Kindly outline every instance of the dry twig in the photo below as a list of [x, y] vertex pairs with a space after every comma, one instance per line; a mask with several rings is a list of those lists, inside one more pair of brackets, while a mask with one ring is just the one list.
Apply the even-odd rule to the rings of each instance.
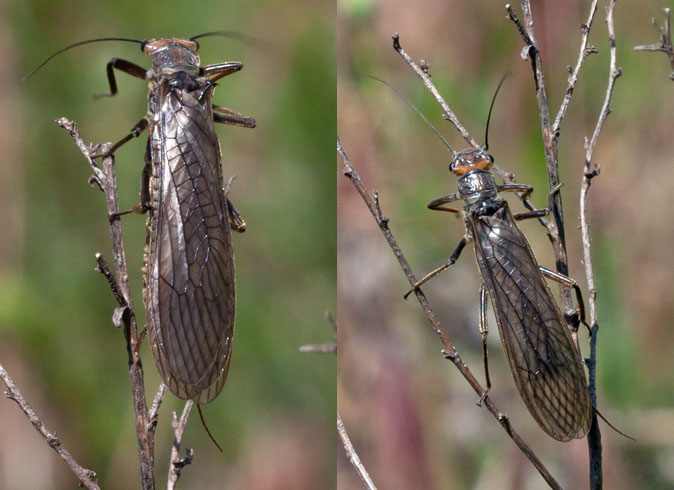
[[7, 388], [5, 392], [6, 397], [16, 402], [37, 431], [44, 437], [50, 447], [63, 459], [80, 481], [82, 485], [91, 490], [100, 490], [96, 478], [96, 473], [79, 465], [68, 451], [63, 447], [59, 438], [44, 425], [30, 405], [24, 398], [12, 379], [2, 365], [0, 365], [0, 376]]
[[661, 35], [659, 43], [647, 45], [641, 45], [634, 48], [635, 51], [651, 51], [655, 52], [660, 51], [666, 53], [669, 59], [672, 71], [669, 75], [670, 80], [674, 80], [674, 49], [672, 43], [671, 35], [670, 12], [669, 8], [664, 8], [665, 20], [662, 27], [658, 26], [654, 18], [652, 18], [652, 22]]
[[180, 449], [183, 433], [191, 410], [193, 406], [193, 400], [188, 400], [185, 404], [183, 411], [179, 419], [174, 411], [171, 424], [174, 430], [174, 442], [172, 447], [168, 478], [167, 490], [174, 490], [177, 482], [180, 477], [183, 467], [192, 463], [193, 459], [193, 450], [190, 448], [187, 449], [185, 458], [180, 458]]
[[[589, 230], [589, 223], [587, 217], [587, 195], [593, 178], [599, 175], [599, 164], [592, 165], [593, 153], [605, 120], [610, 113], [610, 102], [616, 80], [622, 73], [622, 69], [616, 66], [616, 46], [613, 19], [615, 0], [611, 0], [607, 12], [607, 23], [609, 38], [610, 62], [609, 75], [605, 97], [594, 131], [590, 140], [585, 140], [585, 148], [586, 152], [580, 194], [580, 215], [583, 252], [583, 260], [589, 292], [589, 306], [591, 331], [590, 356], [588, 362], [590, 398], [593, 406], [597, 407], [596, 388], [596, 345], [599, 326], [597, 317], [596, 300], [597, 293], [594, 281]], [[588, 437], [588, 443], [590, 458], [590, 489], [602, 489], [602, 477], [601, 460], [602, 450], [601, 439], [596, 412], [593, 412], [593, 421]]]
[[347, 458], [354, 467], [362, 480], [365, 484], [368, 490], [376, 490], [376, 486], [374, 484], [356, 452], [349, 438], [339, 412], [337, 414], [337, 430], [345, 450]]
[[[100, 253], [96, 254], [98, 269], [106, 278], [119, 305], [113, 316], [113, 322], [117, 326], [123, 326], [127, 345], [129, 372], [131, 382], [142, 486], [143, 490], [154, 490], [154, 429], [156, 425], [156, 412], [151, 416], [146, 403], [143, 370], [139, 351], [141, 339], [138, 333], [136, 316], [131, 295], [120, 219], [116, 177], [113, 153], [103, 157], [101, 169], [92, 158], [98, 146], [84, 144], [75, 123], [65, 118], [59, 118], [57, 124], [68, 131], [87, 161], [93, 173], [89, 180], [90, 184], [94, 184], [105, 194], [112, 243], [116, 275], [111, 273], [105, 260]], [[111, 149], [111, 143], [105, 143], [100, 149], [104, 155]], [[153, 407], [158, 408], [161, 401], [156, 398]], [[164, 394], [160, 388], [160, 399]]]

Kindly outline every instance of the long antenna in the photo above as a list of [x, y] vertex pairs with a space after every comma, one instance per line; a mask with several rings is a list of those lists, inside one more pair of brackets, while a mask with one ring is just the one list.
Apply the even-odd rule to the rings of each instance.
[[440, 139], [453, 156], [456, 157], [457, 153], [453, 149], [440, 133], [424, 115], [409, 99], [393, 86], [387, 82], [377, 77], [365, 74], [366, 75], [361, 75], [374, 80], [384, 84], [391, 89], [414, 110], [417, 114], [433, 131]]
[[87, 44], [99, 42], [110, 41], [117, 41], [132, 42], [142, 44], [144, 41], [129, 38], [113, 37], [108, 37], [104, 38], [100, 38], [87, 40], [75, 43], [57, 51], [51, 55], [46, 59], [36, 68], [28, 75], [21, 80], [25, 81], [30, 78], [46, 64], [55, 57], [60, 54], [75, 47]]
[[227, 38], [237, 40], [248, 46], [258, 49], [264, 49], [272, 47], [272, 43], [235, 31], [225, 30], [213, 31], [199, 34], [190, 38], [192, 40], [196, 40], [200, 38], [214, 36], [218, 36]]
[[511, 72], [507, 71], [501, 78], [494, 94], [490, 105], [485, 132], [485, 138], [484, 151], [488, 150], [489, 145], [488, 144], [488, 133], [490, 121], [491, 116], [493, 107], [498, 93], [502, 85], [507, 77], [511, 75]]

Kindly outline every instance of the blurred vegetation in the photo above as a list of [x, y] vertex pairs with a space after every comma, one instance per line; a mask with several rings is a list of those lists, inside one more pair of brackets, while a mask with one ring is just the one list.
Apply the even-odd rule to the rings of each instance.
[[[530, 63], [519, 58], [523, 43], [513, 24], [507, 20], [503, 1], [480, 2], [425, 0], [420, 2], [348, 0], [338, 2], [338, 132], [367, 189], [378, 189], [383, 213], [418, 278], [444, 262], [465, 231], [460, 218], [426, 210], [428, 200], [456, 191], [455, 178], [446, 170], [451, 156], [428, 127], [390, 89], [360, 75], [369, 74], [385, 79], [411, 99], [458, 151], [466, 145], [457, 132], [441, 116], [441, 108], [391, 46], [391, 35], [398, 31], [402, 46], [416, 60], [425, 59], [438, 89], [476, 140], [483, 141], [489, 103], [501, 75], [512, 71], [496, 102], [489, 135], [490, 151], [500, 167], [535, 188], [533, 202], [543, 208], [548, 186]], [[653, 15], [661, 25], [666, 2], [617, 2], [615, 14], [618, 63], [623, 69], [595, 155], [602, 172], [589, 189], [589, 208], [600, 328], [598, 345], [599, 409], [612, 423], [637, 439], [637, 443], [624, 439], [603, 425], [605, 488], [673, 488], [674, 444], [661, 433], [673, 430], [674, 332], [670, 327], [674, 302], [671, 201], [674, 83], [667, 78], [670, 68], [664, 53], [634, 53], [634, 45], [655, 43], [660, 36], [650, 23]], [[340, 348], [338, 394], [340, 412], [353, 442], [376, 484], [384, 488], [436, 488], [542, 488], [542, 481], [485, 410], [475, 408], [476, 396], [439, 353], [440, 346], [415, 301], [401, 301], [408, 284], [362, 201], [348, 181], [342, 178], [338, 188]], [[591, 137], [609, 80], [605, 2], [600, 2], [589, 41], [600, 50], [587, 58], [561, 130], [559, 158], [571, 275], [581, 283], [587, 297], [578, 222], [578, 198], [584, 158], [584, 137]], [[587, 488], [587, 448], [584, 440], [562, 445], [548, 438], [532, 421], [519, 397], [506, 366], [495, 323], [491, 315], [490, 362], [494, 400], [565, 488]], [[483, 378], [477, 318], [480, 276], [469, 248], [453, 268], [423, 287], [440, 321], [479, 380]], [[567, 66], [576, 64], [580, 42], [580, 25], [587, 20], [589, 2], [532, 2], [551, 110], [554, 118], [566, 88]], [[541, 264], [554, 268], [554, 257], [543, 229], [535, 221], [521, 224]], [[357, 476], [340, 455], [337, 488], [354, 488]], [[581, 350], [588, 356], [588, 337], [580, 332]], [[514, 196], [506, 196], [515, 210], [523, 209]]]
[[[335, 311], [336, 249], [334, 162], [335, 110], [335, 4], [330, 2], [176, 2], [66, 2], [32, 0], [6, 3], [0, 8], [6, 33], [0, 46], [8, 75], [2, 124], [11, 129], [12, 152], [2, 158], [3, 172], [14, 179], [4, 200], [15, 206], [2, 239], [5, 253], [0, 272], [0, 362], [18, 379], [25, 394], [81, 464], [96, 471], [103, 488], [135, 488], [138, 484], [135, 436], [123, 334], [112, 326], [111, 316], [115, 303], [104, 278], [93, 271], [95, 252], [111, 255], [103, 195], [87, 186], [88, 166], [66, 132], [52, 122], [61, 115], [76, 121], [86, 142], [118, 141], [146, 112], [147, 84], [118, 73], [119, 95], [95, 101], [92, 96], [108, 90], [104, 64], [115, 56], [149, 67], [149, 60], [133, 44], [114, 42], [78, 47], [56, 58], [28, 81], [18, 81], [51, 53], [74, 42], [102, 36], [123, 36], [141, 39], [174, 36], [187, 37], [213, 30], [234, 30], [272, 43], [264, 50], [216, 36], [200, 40], [202, 64], [233, 60], [244, 61], [244, 70], [220, 81], [213, 101], [256, 118], [258, 127], [254, 130], [218, 125], [225, 177], [237, 175], [230, 197], [249, 225], [245, 234], [234, 236], [238, 285], [237, 324], [231, 369], [224, 391], [204, 412], [210, 428], [225, 450], [221, 455], [208, 440], [196, 416], [189, 423], [183, 446], [195, 448], [195, 463], [183, 471], [182, 488], [331, 488], [335, 475], [334, 432], [336, 360], [329, 356], [300, 355], [299, 345], [332, 340], [332, 328], [324, 318], [324, 310]], [[74, 478], [25, 420], [9, 430], [0, 421], [0, 488], [46, 488], [73, 488]], [[145, 143], [141, 136], [116, 152], [121, 208], [137, 203]], [[139, 316], [143, 314], [140, 272], [145, 235], [145, 217], [129, 216], [123, 221], [134, 299]], [[159, 489], [164, 483], [171, 440], [170, 413], [183, 403], [168, 394], [160, 414], [155, 457]], [[151, 399], [160, 381], [146, 344], [143, 354], [148, 395]], [[29, 441], [32, 449], [15, 465], [9, 465], [9, 452], [19, 441]], [[35, 453], [50, 463], [40, 472], [31, 468]], [[1, 414], [17, 411], [10, 402], [0, 401]]]

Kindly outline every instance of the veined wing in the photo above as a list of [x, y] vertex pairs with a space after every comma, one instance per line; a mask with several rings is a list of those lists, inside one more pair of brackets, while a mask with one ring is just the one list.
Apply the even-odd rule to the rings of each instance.
[[562, 315], [542, 275], [528, 243], [519, 229], [506, 204], [492, 216], [471, 217], [477, 260], [494, 307], [495, 315], [512, 374], [519, 391], [531, 414], [547, 434], [560, 441], [583, 437], [589, 429], [591, 418], [591, 409], [586, 378], [581, 358]]
[[158, 308], [147, 318], [156, 365], [171, 391], [181, 398], [206, 403], [215, 398], [224, 384], [229, 366], [235, 315], [235, 289], [233, 253], [229, 220], [222, 187], [219, 145], [214, 131], [211, 110], [211, 88], [191, 91], [162, 87], [167, 89], [160, 98], [159, 121], [154, 125], [152, 139], [155, 174], [159, 176], [156, 191], [159, 195], [156, 221], [157, 229], [156, 240], [150, 242], [151, 289], [150, 293], [158, 302]]

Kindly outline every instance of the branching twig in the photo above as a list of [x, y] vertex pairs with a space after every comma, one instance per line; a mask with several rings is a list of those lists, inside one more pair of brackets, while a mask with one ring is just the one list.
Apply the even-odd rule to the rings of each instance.
[[569, 67], [570, 74], [568, 78], [568, 85], [565, 95], [553, 124], [553, 129], [555, 140], [559, 139], [561, 123], [565, 115], [571, 99], [578, 77], [579, 73], [584, 61], [590, 54], [597, 53], [597, 48], [588, 44], [589, 35], [597, 8], [598, 0], [593, 0], [590, 9], [587, 21], [581, 25], [582, 38], [579, 51], [579, 55], [574, 68]]
[[474, 147], [479, 147], [477, 143], [462, 124], [449, 106], [440, 94], [432, 82], [427, 62], [422, 61], [421, 69], [405, 51], [404, 51], [399, 42], [399, 36], [396, 32], [392, 37], [393, 41], [393, 47], [419, 76], [422, 80], [427, 88], [433, 95], [441, 106], [444, 112], [443, 117], [451, 122], [461, 134], [468, 144]]
[[[506, 4], [508, 18], [514, 22], [525, 44], [522, 53], [523, 60], [529, 58], [534, 77], [536, 97], [538, 106], [544, 147], [549, 191], [559, 190], [558, 148], [557, 144], [558, 136], [551, 120], [540, 54], [535, 36], [533, 19], [529, 0], [522, 0], [521, 5], [524, 22], [521, 21], [511, 6]], [[548, 224], [547, 228], [552, 244], [556, 261], [556, 268], [558, 272], [568, 276], [568, 260], [566, 248], [561, 194], [555, 191], [550, 202], [551, 207], [550, 212], [551, 220]], [[560, 286], [560, 297], [563, 311], [569, 316], [573, 311], [569, 287]], [[591, 26], [587, 25], [587, 35]]]
[[[592, 333], [590, 358], [588, 363], [589, 377], [589, 388], [592, 405], [597, 407], [596, 388], [595, 382], [596, 376], [596, 341], [599, 327], [598, 322], [596, 304], [596, 289], [594, 281], [589, 230], [589, 225], [587, 217], [587, 195], [593, 178], [599, 175], [599, 166], [595, 164], [591, 169], [594, 150], [605, 120], [610, 113], [610, 102], [616, 80], [622, 73], [622, 69], [616, 66], [616, 46], [613, 19], [615, 0], [611, 0], [607, 12], [607, 22], [609, 37], [610, 60], [609, 77], [604, 102], [593, 133], [590, 140], [585, 142], [586, 151], [580, 195], [580, 215], [585, 273], [589, 291], [589, 308], [591, 329]], [[593, 412], [593, 421], [588, 437], [588, 442], [590, 458], [590, 489], [602, 489], [602, 476], [601, 461], [602, 447], [596, 412]]]
[[176, 412], [173, 412], [172, 426], [174, 430], [174, 441], [171, 453], [168, 478], [167, 490], [174, 490], [177, 482], [181, 474], [183, 467], [192, 463], [193, 459], [193, 450], [190, 448], [187, 449], [185, 458], [180, 458], [180, 449], [183, 433], [191, 410], [193, 406], [193, 400], [188, 400], [185, 404], [181, 417], [178, 418]]
[[665, 20], [662, 27], [658, 26], [654, 18], [652, 18], [652, 23], [659, 31], [661, 35], [659, 43], [647, 45], [641, 45], [634, 48], [635, 51], [661, 51], [667, 54], [671, 65], [672, 71], [669, 75], [670, 80], [674, 80], [674, 50], [671, 37], [670, 12], [669, 8], [664, 8], [665, 16]]
[[368, 490], [376, 490], [376, 487], [370, 477], [357, 454], [349, 438], [339, 412], [337, 414], [337, 430], [345, 450], [347, 458], [354, 467], [362, 480], [365, 484]]
[[96, 473], [79, 465], [67, 450], [62, 446], [61, 442], [57, 436], [46, 428], [30, 405], [23, 397], [12, 379], [2, 365], [0, 365], [0, 377], [4, 382], [7, 387], [5, 394], [8, 398], [15, 401], [28, 418], [34, 427], [45, 439], [50, 447], [63, 459], [80, 481], [82, 485], [91, 490], [100, 490], [96, 478]]
[[[99, 270], [106, 278], [119, 305], [112, 320], [119, 326], [123, 325], [127, 346], [129, 369], [132, 390], [142, 486], [143, 490], [154, 490], [154, 471], [153, 467], [154, 449], [154, 426], [148, 410], [145, 395], [143, 371], [139, 350], [140, 346], [136, 317], [130, 292], [130, 288], [119, 211], [116, 176], [114, 164], [114, 155], [109, 154], [104, 157], [101, 169], [92, 158], [97, 147], [85, 144], [80, 135], [75, 123], [65, 118], [59, 118], [57, 124], [68, 131], [78, 147], [87, 160], [93, 173], [89, 183], [95, 184], [104, 192], [109, 220], [116, 275], [112, 275], [100, 253], [96, 255]], [[110, 150], [111, 144], [107, 143], [100, 148], [104, 155]]]
[[[337, 144], [337, 150], [343, 162], [343, 173], [350, 180], [365, 202], [397, 259], [410, 284], [414, 285], [417, 280], [392, 233], [388, 226], [388, 219], [382, 215], [376, 190], [372, 198], [367, 192], [358, 174], [338, 139]], [[443, 355], [452, 362], [468, 382], [478, 396], [483, 397], [485, 390], [469, 369], [460, 356], [457, 350], [437, 320], [429, 302], [421, 289], [415, 289], [415, 294], [423, 309], [435, 334], [439, 337], [443, 345]], [[551, 488], [561, 488], [557, 482], [531, 449], [526, 444], [510, 424], [508, 416], [500, 411], [489, 396], [484, 396], [483, 404], [487, 409], [498, 421], [509, 436], [539, 472]]]

